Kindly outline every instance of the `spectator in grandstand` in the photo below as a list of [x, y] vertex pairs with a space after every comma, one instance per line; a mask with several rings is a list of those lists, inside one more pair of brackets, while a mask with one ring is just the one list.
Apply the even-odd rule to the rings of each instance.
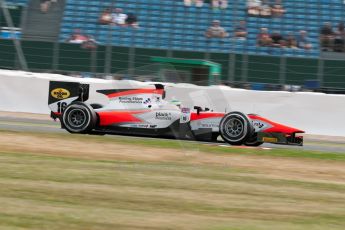
[[97, 43], [93, 36], [86, 36], [87, 40], [85, 41], [81, 44], [81, 48], [86, 49], [93, 50], [97, 49]]
[[281, 3], [281, 0], [276, 0], [272, 7], [271, 8], [271, 12], [272, 16], [277, 17], [279, 17], [284, 16], [282, 15], [286, 12]]
[[291, 48], [294, 49], [298, 48], [297, 40], [296, 39], [292, 32], [289, 32], [286, 38], [286, 42], [285, 45], [287, 48]]
[[99, 19], [99, 23], [105, 25], [111, 24], [112, 23], [112, 19], [111, 10], [109, 9], [105, 9], [102, 13]]
[[42, 13], [46, 13], [48, 12], [50, 8], [53, 3], [57, 3], [58, 0], [40, 0], [40, 9]]
[[280, 17], [285, 13], [285, 9], [283, 7], [281, 3], [281, 0], [275, 0], [273, 4], [272, 5], [273, 0], [247, 0], [247, 11], [248, 15], [253, 16], [270, 17], [274, 16], [275, 17]]
[[50, 7], [51, 3], [51, 1], [49, 0], [40, 0], [40, 9], [42, 13], [47, 13]]
[[334, 34], [331, 23], [327, 22], [326, 21], [320, 31], [320, 42], [323, 50], [326, 51], [330, 50], [332, 47], [333, 46]]
[[312, 48], [312, 45], [306, 31], [302, 30], [299, 32], [299, 36], [297, 38], [297, 47], [301, 49], [305, 49], [308, 50]]
[[215, 9], [226, 9], [228, 6], [228, 0], [212, 0], [212, 7]]
[[244, 20], [240, 21], [238, 25], [235, 28], [235, 34], [234, 32], [235, 38], [242, 39], [246, 39], [247, 35], [247, 32], [246, 21], [242, 21]]
[[272, 44], [272, 40], [267, 28], [262, 28], [261, 27], [260, 32], [257, 36], [257, 45], [260, 46], [271, 46]]
[[73, 33], [67, 40], [67, 42], [77, 44], [82, 44], [84, 42], [89, 40], [88, 36], [83, 34], [80, 29], [75, 29]]
[[262, 1], [260, 0], [247, 0], [247, 11], [249, 15], [257, 16], [260, 15], [261, 8], [262, 4]]
[[270, 6], [268, 1], [267, 0], [263, 0], [260, 8], [260, 16], [265, 17], [271, 17], [272, 15], [271, 7]]
[[127, 25], [126, 24], [127, 15], [122, 12], [124, 11], [120, 8], [117, 8], [113, 11], [115, 12], [111, 15], [112, 17], [112, 21], [114, 25], [123, 26]]
[[274, 31], [271, 35], [270, 37], [272, 41], [272, 46], [275, 47], [283, 47], [285, 46], [285, 42], [283, 37], [280, 33], [279, 31]]
[[137, 16], [132, 13], [128, 13], [127, 17], [125, 21], [127, 26], [134, 27], [132, 28], [137, 28], [139, 27], [138, 23]]
[[184, 0], [184, 5], [190, 7], [188, 6], [192, 6], [192, 4], [195, 4], [196, 7], [202, 7], [204, 2], [203, 0]]
[[220, 21], [218, 20], [214, 20], [211, 25], [207, 30], [205, 34], [206, 37], [209, 38], [224, 38], [228, 36], [228, 34], [223, 27], [220, 26]]
[[345, 26], [343, 22], [339, 23], [335, 32], [334, 39], [334, 44], [333, 51], [338, 52], [342, 52], [344, 51], [345, 39]]

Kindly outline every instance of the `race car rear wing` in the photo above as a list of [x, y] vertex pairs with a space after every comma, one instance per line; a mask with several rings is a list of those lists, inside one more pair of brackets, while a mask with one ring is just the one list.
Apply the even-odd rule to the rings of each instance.
[[[78, 82], [50, 81], [49, 87], [48, 104], [51, 111], [51, 115], [54, 119], [59, 117], [63, 112], [65, 108], [73, 102], [77, 101], [86, 102], [89, 98], [90, 84], [82, 84]], [[119, 89], [97, 90], [96, 92], [104, 94], [113, 97], [117, 95], [120, 95], [124, 93], [129, 93], [133, 92], [138, 93], [138, 92], [151, 93], [155, 93], [160, 94], [162, 99], [165, 99], [165, 94], [164, 85], [160, 84], [154, 84], [155, 89], [150, 89], [146, 88], [142, 89]]]
[[88, 100], [89, 96], [89, 84], [83, 84], [76, 82], [50, 81], [49, 87], [48, 104], [48, 105], [52, 112], [52, 115], [55, 114], [55, 117], [61, 114], [68, 105], [75, 101], [81, 101], [83, 102]]

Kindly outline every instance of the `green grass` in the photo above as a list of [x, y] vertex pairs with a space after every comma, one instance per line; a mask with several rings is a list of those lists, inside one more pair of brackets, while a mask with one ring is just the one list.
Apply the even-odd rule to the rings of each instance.
[[304, 181], [282, 180], [267, 178], [260, 178], [260, 174], [243, 169], [205, 165], [199, 166], [173, 162], [169, 163], [160, 163], [93, 160], [8, 152], [0, 154], [0, 229], [342, 229], [345, 223], [344, 184], [318, 183]]
[[[337, 164], [338, 170], [344, 159], [341, 154], [291, 150], [265, 150], [228, 148], [203, 145], [196, 143], [167, 140], [88, 136], [61, 134], [32, 133], [0, 131], [0, 135], [17, 135], [34, 137], [52, 143], [59, 141], [56, 145], [69, 141], [99, 145], [113, 143], [129, 147], [135, 144], [145, 149], [163, 149], [172, 155], [185, 150], [196, 151], [195, 159], [200, 152], [203, 156], [223, 158], [231, 162], [232, 157], [240, 157], [244, 162], [253, 156], [264, 156], [276, 164], [286, 160], [298, 163], [298, 172], [293, 169], [286, 173], [287, 177], [277, 175], [276, 167], [249, 167], [239, 164], [225, 164], [195, 160], [186, 156], [185, 160], [178, 158], [168, 158], [163, 161], [153, 161], [149, 158], [136, 158], [121, 159], [100, 157], [96, 155], [85, 157], [76, 155], [68, 156], [59, 155], [58, 149], [54, 152], [41, 150], [33, 151], [32, 145], [28, 151], [12, 149], [0, 145], [0, 229], [9, 230], [25, 229], [30, 230], [58, 230], [62, 229], [75, 230], [151, 229], [226, 230], [293, 230], [318, 229], [343, 230], [345, 225], [345, 184], [343, 175], [333, 176], [334, 171], [324, 170]], [[316, 171], [307, 169], [308, 165], [320, 165], [320, 169]], [[303, 173], [300, 177], [294, 173]]]
[[[195, 150], [208, 153], [223, 154], [245, 154], [263, 156], [289, 157], [292, 158], [305, 158], [325, 160], [330, 160], [345, 161], [345, 154], [338, 152], [312, 151], [300, 149], [291, 149], [277, 148], [270, 149], [270, 150], [254, 148], [250, 148], [224, 147], [214, 145], [207, 145], [196, 142], [192, 142], [176, 140], [148, 138], [141, 138], [121, 136], [106, 136], [74, 135], [66, 133], [28, 133], [35, 136], [49, 137], [52, 138], [73, 140], [89, 142], [106, 143], [115, 143], [132, 145], [133, 144], [141, 146], [169, 149], [176, 149]], [[0, 130], [0, 132], [11, 133], [26, 133], [28, 132], [20, 132]]]

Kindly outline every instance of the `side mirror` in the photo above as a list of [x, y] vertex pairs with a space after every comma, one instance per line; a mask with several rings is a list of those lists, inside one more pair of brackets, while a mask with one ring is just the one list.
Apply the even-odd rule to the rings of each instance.
[[194, 106], [195, 111], [196, 109], [198, 116], [202, 110], [202, 108], [198, 106]]

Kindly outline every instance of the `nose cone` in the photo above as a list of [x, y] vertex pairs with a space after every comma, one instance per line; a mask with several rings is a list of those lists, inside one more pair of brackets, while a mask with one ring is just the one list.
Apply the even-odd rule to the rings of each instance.
[[278, 123], [272, 121], [257, 115], [249, 115], [250, 118], [254, 120], [259, 120], [269, 124], [270, 126], [268, 129], [264, 130], [263, 131], [263, 132], [272, 133], [283, 133], [287, 134], [300, 133], [305, 133], [305, 131], [292, 127], [291, 127]]
[[277, 132], [289, 134], [298, 133], [305, 133], [305, 131], [292, 127], [286, 126], [278, 123], [274, 123], [274, 127], [272, 129], [276, 130], [274, 131], [269, 131], [272, 132]]

